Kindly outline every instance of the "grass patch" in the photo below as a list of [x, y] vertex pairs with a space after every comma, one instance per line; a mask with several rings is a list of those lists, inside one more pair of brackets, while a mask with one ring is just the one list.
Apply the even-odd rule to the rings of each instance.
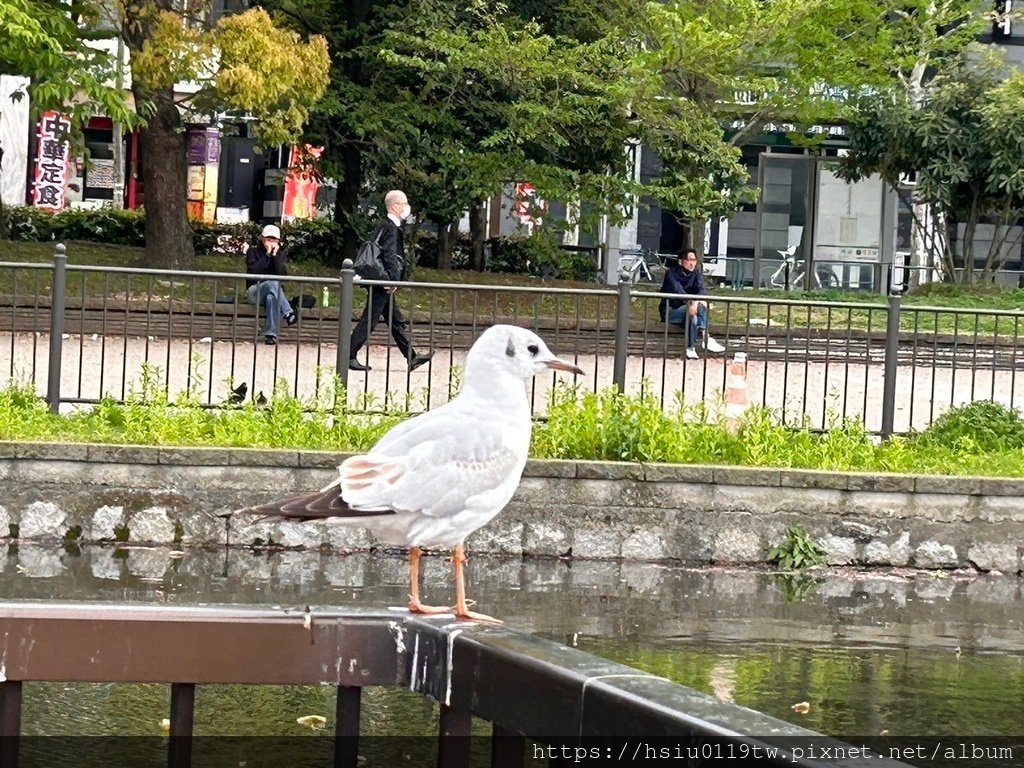
[[[740, 429], [732, 433], [716, 407], [679, 407], [664, 413], [654, 395], [625, 395], [612, 388], [596, 393], [581, 393], [564, 384], [556, 391], [546, 420], [535, 424], [530, 454], [536, 458], [772, 467], [821, 470], [1024, 477], [1024, 426], [1017, 412], [984, 401], [951, 410], [926, 431], [879, 443], [859, 422], [834, 419], [826, 433], [781, 424], [778, 414], [761, 407], [750, 408]], [[367, 398], [356, 411], [336, 405], [346, 401], [340, 383], [323, 385], [316, 400], [296, 399], [281, 386], [264, 406], [250, 403], [213, 409], [201, 406], [196, 396], [185, 394], [171, 401], [157, 383], [158, 375], [144, 375], [141, 390], [130, 395], [124, 404], [108, 400], [69, 415], [53, 415], [29, 387], [11, 385], [0, 391], [0, 439], [17, 441], [80, 442], [145, 445], [246, 447], [357, 452], [371, 448], [389, 428], [407, 416], [409, 411], [387, 412]]]

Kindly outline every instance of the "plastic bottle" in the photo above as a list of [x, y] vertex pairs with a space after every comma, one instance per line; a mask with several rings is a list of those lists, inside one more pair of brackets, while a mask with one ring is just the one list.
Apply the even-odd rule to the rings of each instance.
[[321, 307], [328, 307], [330, 295], [328, 286], [324, 285], [322, 289], [321, 296]]

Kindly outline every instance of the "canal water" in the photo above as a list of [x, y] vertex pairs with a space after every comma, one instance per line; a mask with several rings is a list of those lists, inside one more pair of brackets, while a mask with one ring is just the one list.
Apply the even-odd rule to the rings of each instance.
[[[993, 737], [1017, 746], [1016, 764], [1024, 764], [1024, 583], [1017, 576], [899, 571], [829, 570], [810, 576], [784, 576], [761, 570], [668, 567], [650, 564], [542, 559], [502, 559], [473, 557], [468, 567], [468, 591], [480, 610], [503, 619], [507, 627], [561, 642], [668, 678], [701, 691], [841, 739], [878, 736], [963, 739]], [[80, 550], [21, 545], [0, 553], [0, 594], [3, 598], [178, 604], [255, 604], [304, 607], [405, 605], [408, 561], [403, 553], [378, 552], [328, 556], [316, 552], [174, 551], [164, 549], [91, 547]], [[51, 758], [62, 736], [77, 736], [64, 746], [80, 763], [95, 736], [95, 751], [110, 753], [110, 737], [128, 738], [132, 751], [163, 756], [162, 722], [168, 715], [168, 687], [27, 684], [23, 712], [24, 751], [31, 756], [34, 743]], [[208, 737], [288, 738], [331, 734], [334, 703], [331, 689], [212, 686], [197, 690], [196, 733]], [[402, 765], [418, 764], [409, 756], [435, 750], [436, 706], [406, 691], [372, 689], [364, 693], [363, 732], [403, 751]], [[445, 605], [454, 599], [449, 566], [443, 556], [425, 559], [424, 601]], [[224, 754], [208, 764], [280, 765], [265, 749], [237, 746], [228, 738]], [[308, 765], [325, 765], [330, 739], [303, 739]]]

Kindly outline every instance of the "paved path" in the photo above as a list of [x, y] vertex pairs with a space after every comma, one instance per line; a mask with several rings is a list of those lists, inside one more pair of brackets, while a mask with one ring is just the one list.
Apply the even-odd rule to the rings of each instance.
[[[103, 336], [68, 334], [63, 343], [62, 396], [66, 399], [94, 401], [105, 395], [120, 398], [139, 388], [144, 362], [153, 367], [161, 384], [173, 395], [192, 387], [203, 403], [224, 403], [231, 387], [246, 382], [250, 396], [273, 391], [275, 382], [283, 381], [288, 391], [307, 399], [328, 393], [338, 349], [333, 341], [295, 343], [286, 334], [275, 348], [246, 339], [233, 343], [201, 337], [192, 339], [149, 337]], [[798, 423], [805, 414], [813, 428], [826, 427], [833, 414], [864, 418], [869, 429], [880, 429], [883, 373], [880, 356], [797, 355], [784, 352], [782, 356], [753, 355], [748, 365], [747, 386], [750, 401], [785, 410], [787, 423]], [[951, 405], [989, 398], [1014, 406], [1024, 405], [1024, 379], [1011, 367], [996, 366], [974, 370], [928, 364], [912, 365], [909, 357], [898, 369], [896, 429], [922, 428]], [[371, 373], [349, 373], [349, 404], [379, 410], [387, 399], [416, 411], [442, 404], [458, 389], [459, 374], [466, 358], [464, 348], [436, 346], [432, 363], [412, 373], [396, 350], [375, 343], [369, 347]], [[631, 356], [627, 362], [627, 392], [639, 392], [643, 384], [667, 408], [704, 402], [717, 409], [725, 383], [725, 358], [720, 356], [694, 361], [682, 358], [680, 339], [674, 338], [667, 355]], [[0, 377], [34, 382], [39, 394], [46, 393], [48, 334], [0, 332]], [[610, 386], [614, 361], [610, 353], [580, 354], [562, 339], [552, 338], [553, 351], [573, 359], [588, 373], [577, 382], [588, 391]], [[543, 413], [556, 382], [573, 380], [564, 374], [538, 377], [531, 387], [535, 413]], [[741, 348], [751, 349], [756, 341], [748, 338]], [[380, 330], [371, 341], [383, 342]]]

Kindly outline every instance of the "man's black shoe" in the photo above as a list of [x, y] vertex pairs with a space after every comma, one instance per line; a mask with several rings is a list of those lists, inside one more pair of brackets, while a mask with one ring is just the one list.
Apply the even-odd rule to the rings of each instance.
[[275, 336], [265, 336], [265, 344], [271, 346], [276, 345], [277, 341]]
[[427, 363], [432, 358], [434, 353], [432, 352], [422, 355], [415, 355], [409, 359], [409, 371], [413, 371]]
[[359, 360], [353, 358], [349, 360], [349, 370], [358, 371], [368, 371], [372, 370], [372, 367], [359, 361]]

